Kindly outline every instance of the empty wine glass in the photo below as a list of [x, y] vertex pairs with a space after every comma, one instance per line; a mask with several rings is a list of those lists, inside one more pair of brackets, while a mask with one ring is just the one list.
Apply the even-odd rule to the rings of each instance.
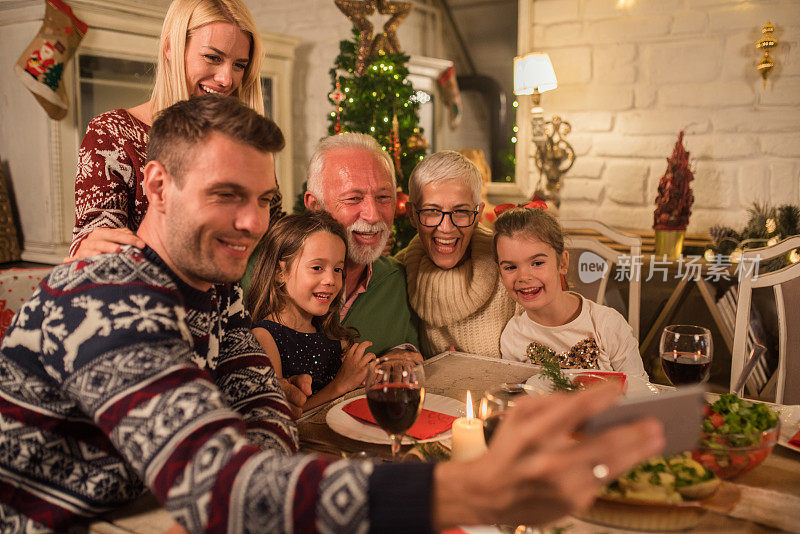
[[536, 388], [524, 384], [514, 383], [505, 383], [488, 390], [484, 393], [479, 406], [478, 415], [483, 422], [484, 430], [484, 436], [488, 446], [497, 427], [505, 416], [506, 412], [513, 407], [520, 396], [535, 395], [541, 394]]
[[391, 450], [393, 459], [399, 450], [404, 433], [413, 425], [421, 411], [424, 400], [424, 371], [422, 365], [406, 357], [385, 356], [374, 361], [371, 365], [365, 382], [367, 402], [371, 413], [380, 427], [388, 433], [391, 443]]
[[707, 328], [690, 325], [671, 325], [666, 327], [662, 333], [660, 341], [660, 356], [662, 369], [672, 385], [676, 386], [685, 384], [700, 383], [708, 380], [713, 356], [713, 341], [711, 333]]

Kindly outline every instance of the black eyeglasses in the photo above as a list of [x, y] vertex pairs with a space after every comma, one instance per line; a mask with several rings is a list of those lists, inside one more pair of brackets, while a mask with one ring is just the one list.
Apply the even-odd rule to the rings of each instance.
[[447, 211], [431, 208], [415, 209], [419, 223], [423, 226], [428, 227], [438, 227], [442, 222], [445, 215], [449, 215], [451, 222], [454, 226], [462, 228], [471, 226], [474, 222], [478, 212], [477, 208], [473, 210], [467, 210], [461, 209], [457, 210]]

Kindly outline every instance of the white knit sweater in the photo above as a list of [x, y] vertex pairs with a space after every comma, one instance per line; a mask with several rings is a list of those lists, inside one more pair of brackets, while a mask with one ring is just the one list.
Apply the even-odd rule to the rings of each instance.
[[492, 233], [479, 225], [473, 234], [465, 261], [451, 269], [443, 270], [432, 262], [418, 236], [414, 237], [407, 248], [397, 254], [397, 259], [405, 266], [409, 301], [419, 319], [418, 328], [422, 352], [426, 356], [438, 354], [453, 346], [456, 350], [493, 357], [500, 357], [499, 339], [503, 329], [514, 313], [515, 304], [500, 282], [498, 267], [494, 259]]

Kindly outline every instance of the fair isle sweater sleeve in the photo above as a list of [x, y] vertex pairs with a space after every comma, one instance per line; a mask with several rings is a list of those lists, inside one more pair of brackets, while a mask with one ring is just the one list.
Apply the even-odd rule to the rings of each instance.
[[76, 220], [69, 252], [72, 257], [81, 243], [92, 230], [99, 227], [114, 228], [137, 228], [147, 208], [145, 196], [136, 193], [140, 189], [148, 134], [143, 125], [134, 122], [125, 110], [115, 110], [100, 115], [91, 121], [79, 149], [75, 189]]
[[[287, 456], [281, 447], [262, 449], [247, 441], [245, 420], [230, 406], [208, 372], [195, 364], [196, 358], [186, 320], [187, 312], [174, 291], [138, 258], [118, 254], [120, 262], [72, 263], [57, 269], [42, 286], [37, 307], [18, 322], [15, 340], [31, 346], [38, 344], [41, 364], [52, 378], [62, 384], [62, 389], [109, 439], [118, 453], [136, 472], [162, 504], [189, 532], [277, 532], [296, 531], [365, 532], [368, 527], [367, 491], [372, 465], [306, 456]], [[109, 273], [131, 280], [136, 270], [137, 275], [131, 283], [97, 283]]]
[[218, 360], [211, 366], [215, 382], [225, 396], [227, 403], [245, 419], [247, 439], [265, 449], [276, 449], [291, 453], [296, 452], [298, 447], [297, 429], [291, 417], [287, 402], [270, 361], [251, 331], [251, 319], [244, 306], [243, 292], [240, 284], [234, 284], [223, 297], [223, 334], [220, 343]]

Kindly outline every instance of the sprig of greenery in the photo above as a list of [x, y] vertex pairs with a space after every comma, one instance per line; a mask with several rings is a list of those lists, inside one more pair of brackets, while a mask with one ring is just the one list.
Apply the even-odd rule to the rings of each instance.
[[415, 442], [413, 447], [417, 450], [426, 461], [432, 462], [449, 461], [452, 455], [448, 449], [438, 442]]
[[558, 357], [554, 351], [546, 347], [538, 345], [536, 346], [529, 346], [528, 351], [528, 358], [534, 363], [541, 365], [542, 369], [541, 374], [545, 377], [551, 379], [553, 391], [574, 391], [578, 389], [569, 378], [564, 375], [560, 366]]

